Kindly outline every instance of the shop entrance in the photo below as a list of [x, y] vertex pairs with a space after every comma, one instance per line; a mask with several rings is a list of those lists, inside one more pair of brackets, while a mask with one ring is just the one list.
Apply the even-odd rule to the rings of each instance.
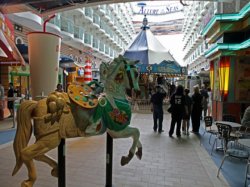
[[29, 74], [21, 74], [15, 73], [17, 74], [11, 73], [11, 83], [12, 81], [15, 89], [16, 89], [17, 93], [17, 97], [22, 97], [29, 98], [30, 92], [30, 78]]

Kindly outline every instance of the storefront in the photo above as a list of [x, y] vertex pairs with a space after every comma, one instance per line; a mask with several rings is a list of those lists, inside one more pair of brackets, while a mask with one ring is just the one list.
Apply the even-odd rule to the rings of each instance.
[[218, 120], [222, 119], [223, 115], [230, 114], [234, 116], [239, 123], [240, 119], [240, 116], [242, 116], [246, 107], [250, 104], [250, 26], [250, 17], [249, 13], [250, 9], [250, 4], [246, 5], [239, 13], [227, 15], [217, 15], [210, 21], [205, 29], [204, 33], [208, 39], [208, 43], [210, 44], [210, 48], [205, 55], [210, 62], [210, 79], [213, 96], [213, 117]]
[[17, 68], [21, 66], [25, 65], [25, 63], [15, 44], [14, 39], [14, 29], [12, 23], [7, 19], [5, 15], [0, 12], [0, 81], [4, 87], [5, 95], [5, 99], [4, 101], [0, 101], [1, 102], [0, 115], [0, 119], [2, 119], [8, 116], [9, 112], [7, 108], [7, 96], [6, 98], [9, 82], [11, 81], [9, 75], [9, 69], [14, 67]]

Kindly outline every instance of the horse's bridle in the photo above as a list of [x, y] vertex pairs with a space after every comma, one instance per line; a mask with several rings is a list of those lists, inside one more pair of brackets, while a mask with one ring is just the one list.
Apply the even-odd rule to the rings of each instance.
[[129, 82], [130, 87], [131, 89], [135, 87], [134, 83], [132, 79], [131, 72], [131, 67], [136, 67], [133, 65], [125, 64], [125, 68]]

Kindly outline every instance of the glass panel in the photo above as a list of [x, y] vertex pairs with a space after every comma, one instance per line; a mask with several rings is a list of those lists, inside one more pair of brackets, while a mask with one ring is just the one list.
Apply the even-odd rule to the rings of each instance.
[[100, 25], [100, 19], [99, 15], [95, 14], [94, 14], [93, 18], [93, 22], [98, 25]]
[[84, 29], [81, 27], [74, 26], [74, 37], [79, 39], [83, 40], [84, 36]]
[[97, 49], [98, 49], [99, 45], [99, 40], [97, 38], [93, 38], [93, 47]]
[[105, 45], [105, 54], [109, 55], [109, 46], [107, 45]]
[[67, 18], [63, 17], [61, 17], [61, 30], [67, 32], [71, 33], [72, 35], [74, 32], [74, 25], [73, 21]]
[[102, 52], [104, 52], [104, 44], [101, 40], [99, 44], [99, 50]]
[[88, 33], [85, 32], [84, 35], [84, 43], [89, 44], [91, 45], [92, 43], [92, 35]]
[[93, 12], [92, 8], [86, 7], [85, 10], [85, 15], [88, 17], [93, 18]]

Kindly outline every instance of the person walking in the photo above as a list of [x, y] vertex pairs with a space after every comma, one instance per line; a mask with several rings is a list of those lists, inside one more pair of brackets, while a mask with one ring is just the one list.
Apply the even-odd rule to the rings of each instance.
[[1, 79], [0, 82], [0, 120], [3, 120], [4, 116], [5, 101], [4, 87], [3, 86], [1, 83]]
[[158, 133], [160, 133], [164, 131], [162, 128], [163, 118], [163, 101], [166, 96], [166, 92], [158, 85], [157, 87], [156, 85], [156, 93], [153, 94], [150, 100], [151, 104], [152, 102], [151, 109], [152, 113], [153, 111], [153, 124], [154, 122], [153, 128], [154, 132], [157, 132], [158, 129]]
[[194, 86], [194, 94], [192, 96], [193, 105], [191, 114], [192, 126], [192, 132], [195, 133], [199, 133], [200, 124], [200, 120], [202, 112], [202, 101], [203, 97], [200, 93], [199, 88], [197, 85], [195, 88]]
[[189, 95], [189, 91], [190, 93], [189, 89], [185, 89], [184, 92], [185, 99], [187, 107], [187, 113], [183, 116], [182, 127], [182, 131], [184, 135], [189, 135], [190, 120], [192, 108], [192, 99]]
[[245, 109], [243, 117], [241, 121], [242, 126], [249, 127], [250, 127], [250, 106], [249, 106]]
[[202, 96], [202, 106], [203, 116], [202, 118], [202, 115], [201, 113], [201, 119], [206, 116], [207, 116], [208, 104], [208, 100], [209, 96], [206, 87], [205, 89], [205, 85], [202, 85], [200, 93]]
[[58, 83], [57, 86], [56, 90], [54, 91], [60, 92], [64, 92], [62, 84]]
[[8, 98], [8, 103], [7, 105], [11, 115], [9, 116], [12, 117], [13, 117], [14, 113], [14, 93], [16, 93], [15, 89], [14, 88], [13, 83], [9, 83], [9, 89], [7, 94]]
[[208, 93], [207, 91], [208, 95], [208, 106], [207, 104], [208, 108], [208, 116], [211, 116], [212, 114], [212, 95], [211, 88], [209, 88], [207, 89]]
[[174, 132], [176, 122], [177, 124], [176, 131], [176, 135], [177, 137], [181, 137], [181, 130], [180, 132], [181, 126], [181, 122], [185, 113], [187, 112], [185, 96], [184, 95], [184, 89], [182, 85], [178, 85], [175, 93], [171, 96], [170, 100], [171, 108], [172, 108], [171, 115], [171, 123], [169, 133], [169, 135], [171, 138]]

